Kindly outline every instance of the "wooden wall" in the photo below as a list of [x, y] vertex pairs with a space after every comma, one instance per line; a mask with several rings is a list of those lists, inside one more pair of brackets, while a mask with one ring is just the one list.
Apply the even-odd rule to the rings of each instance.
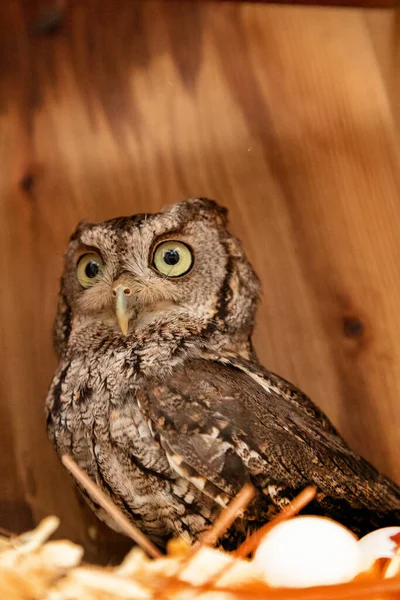
[[58, 13], [39, 13], [35, 2], [4, 1], [0, 18], [0, 353], [0, 524], [11, 530], [22, 530], [51, 512], [62, 517], [61, 534], [80, 541], [107, 560], [116, 545], [82, 506], [45, 436], [43, 410], [44, 398], [55, 364], [50, 340], [63, 252], [70, 232], [81, 218], [98, 220], [139, 211], [151, 211], [188, 196], [206, 195], [229, 206], [232, 228], [242, 239], [263, 283], [264, 294], [256, 334], [256, 347], [265, 365], [302, 387], [330, 416], [350, 442], [387, 473], [400, 481], [400, 229], [398, 108], [396, 89], [399, 20], [395, 12], [370, 12], [358, 9], [308, 8], [250, 4], [101, 0], [71, 1], [58, 24]]

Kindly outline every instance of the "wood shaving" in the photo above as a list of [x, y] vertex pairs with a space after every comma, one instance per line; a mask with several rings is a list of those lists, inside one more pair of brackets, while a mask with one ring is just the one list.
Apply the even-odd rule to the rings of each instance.
[[183, 600], [194, 598], [213, 600], [230, 600], [235, 596], [226, 592], [199, 592], [193, 587], [207, 583], [208, 578], [230, 563], [237, 563], [220, 581], [217, 586], [227, 588], [257, 581], [262, 584], [262, 576], [255, 567], [246, 561], [238, 560], [223, 552], [204, 546], [194, 555], [192, 560], [187, 561], [187, 554], [190, 549], [186, 544], [180, 541], [175, 541], [169, 546], [170, 551], [167, 556], [156, 560], [149, 559], [143, 550], [135, 547], [117, 568], [105, 568], [82, 565], [83, 548], [68, 541], [47, 541], [48, 537], [53, 534], [58, 524], [58, 519], [51, 517], [41, 522], [35, 530], [15, 537], [7, 538], [3, 535], [0, 539], [0, 599], [5, 600], [118, 600], [133, 599], [144, 600], [163, 597], [159, 592], [178, 572], [183, 560], [185, 564], [173, 586], [175, 591], [169, 587], [168, 598]]

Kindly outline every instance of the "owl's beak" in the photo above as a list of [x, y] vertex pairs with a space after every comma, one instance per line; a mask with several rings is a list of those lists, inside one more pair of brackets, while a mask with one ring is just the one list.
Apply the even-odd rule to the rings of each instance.
[[129, 297], [133, 294], [129, 286], [122, 283], [120, 283], [113, 286], [113, 295], [116, 299], [116, 303], [115, 308], [117, 320], [121, 330], [124, 336], [126, 336], [128, 332], [130, 314], [129, 316]]

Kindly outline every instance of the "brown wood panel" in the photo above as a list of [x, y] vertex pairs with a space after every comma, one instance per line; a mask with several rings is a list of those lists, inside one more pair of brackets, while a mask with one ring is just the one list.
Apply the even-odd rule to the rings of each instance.
[[[398, 7], [398, 0], [219, 0], [217, 1], [230, 2], [249, 2], [262, 4], [263, 3], [268, 3], [288, 5], [321, 6], [349, 7], [360, 8], [389, 9]], [[200, 2], [209, 1], [214, 2], [217, 0], [191, 0]]]
[[45, 437], [43, 411], [44, 398], [55, 364], [50, 337], [64, 248], [73, 226], [82, 218], [97, 220], [138, 211], [151, 211], [188, 196], [206, 195], [229, 206], [233, 230], [242, 238], [263, 283], [264, 295], [258, 318], [256, 345], [264, 364], [302, 387], [325, 409], [351, 443], [378, 466], [400, 481], [399, 447], [400, 347], [400, 283], [398, 264], [400, 253], [399, 155], [389, 95], [364, 13], [360, 10], [289, 7], [248, 4], [98, 0], [68, 3], [60, 23], [44, 22], [36, 4], [13, 1], [4, 5], [0, 21], [0, 264], [2, 283], [0, 298], [1, 355], [0, 384], [0, 525], [17, 530], [51, 512], [60, 515], [65, 533], [106, 557], [116, 548], [101, 528], [93, 541], [95, 522], [81, 505]]
[[400, 71], [400, 10], [386, 11], [365, 10], [365, 16], [366, 20], [382, 75], [388, 92], [388, 96], [391, 104], [396, 127], [400, 132], [400, 79], [399, 75]]

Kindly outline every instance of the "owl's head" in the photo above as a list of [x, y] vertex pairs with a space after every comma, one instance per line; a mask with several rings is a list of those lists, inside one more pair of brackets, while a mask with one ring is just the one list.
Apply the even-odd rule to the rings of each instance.
[[187, 336], [207, 338], [217, 332], [248, 339], [252, 331], [259, 292], [258, 280], [238, 241], [227, 231], [227, 210], [207, 199], [192, 199], [174, 205], [157, 214], [142, 214], [114, 219], [98, 224], [80, 223], [72, 236], [66, 255], [58, 315], [55, 330], [56, 346], [61, 353], [66, 346], [71, 332], [79, 330], [81, 339], [91, 338], [93, 331], [110, 336], [134, 336], [146, 329], [152, 332], [161, 331], [173, 339]]

